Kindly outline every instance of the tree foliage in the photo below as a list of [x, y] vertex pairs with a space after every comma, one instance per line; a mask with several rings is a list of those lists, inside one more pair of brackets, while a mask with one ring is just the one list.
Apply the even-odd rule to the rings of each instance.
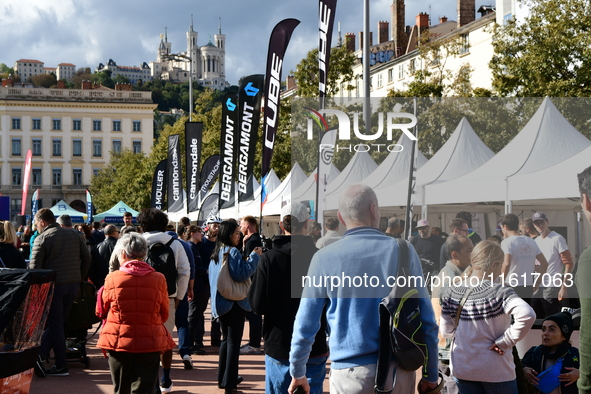
[[[352, 68], [356, 60], [352, 52], [348, 51], [345, 46], [332, 48], [331, 51], [327, 79], [326, 96], [336, 96], [340, 91], [341, 87], [338, 83], [340, 79], [344, 90], [352, 90], [354, 87], [348, 83], [353, 80], [353, 72]], [[314, 97], [318, 96], [319, 77], [318, 50], [317, 48], [308, 52], [307, 56], [298, 63], [296, 67], [296, 72], [292, 71], [298, 87], [298, 95], [301, 97]]]
[[30, 77], [30, 80], [33, 85], [37, 87], [41, 87], [48, 88], [55, 87], [57, 84], [57, 79], [55, 74], [53, 73], [49, 73], [51, 74], [42, 74]]
[[522, 23], [516, 23], [513, 19], [501, 27], [496, 28], [493, 35], [494, 54], [490, 64], [493, 75], [493, 87], [502, 96], [541, 97], [547, 96], [554, 97], [582, 97], [591, 95], [591, 19], [591, 6], [589, 2], [577, 0], [523, 0], [524, 5], [529, 8], [530, 14]]

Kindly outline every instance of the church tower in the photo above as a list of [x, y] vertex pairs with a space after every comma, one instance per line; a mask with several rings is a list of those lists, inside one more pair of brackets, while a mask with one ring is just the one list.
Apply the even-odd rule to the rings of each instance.
[[220, 50], [219, 55], [218, 62], [219, 60], [218, 69], [219, 77], [223, 80], [225, 80], [225, 45], [226, 35], [222, 34], [221, 27], [221, 18], [220, 16], [218, 26], [218, 33], [214, 35], [214, 39], [216, 47]]
[[[199, 65], [199, 49], [197, 44], [198, 34], [193, 28], [193, 15], [191, 15], [191, 23], [189, 31], [186, 33], [187, 37], [187, 50], [186, 54], [191, 58], [193, 73], [191, 77], [192, 81], [193, 80], [197, 79], [200, 74]], [[188, 64], [186, 69], [189, 70]]]

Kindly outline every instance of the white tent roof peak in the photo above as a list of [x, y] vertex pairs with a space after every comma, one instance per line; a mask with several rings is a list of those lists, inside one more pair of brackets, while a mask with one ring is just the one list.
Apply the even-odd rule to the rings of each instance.
[[341, 193], [345, 191], [347, 187], [353, 184], [358, 183], [369, 176], [378, 166], [366, 151], [360, 151], [355, 153], [347, 165], [339, 175], [332, 181], [331, 181], [327, 187], [327, 196], [334, 193]]
[[[397, 143], [403, 147], [402, 151], [391, 151], [388, 155], [371, 175], [361, 181], [372, 188], [382, 187], [387, 184], [391, 185], [407, 177], [409, 173], [412, 150], [412, 142], [409, 138], [402, 134]], [[417, 162], [418, 169], [428, 162], [424, 155], [419, 151]]]
[[[292, 187], [292, 200], [297, 201], [316, 200], [316, 180], [317, 168], [315, 168], [304, 182], [300, 186], [296, 188]], [[332, 162], [330, 166], [329, 179], [329, 184], [335, 179], [339, 176], [340, 172]]]

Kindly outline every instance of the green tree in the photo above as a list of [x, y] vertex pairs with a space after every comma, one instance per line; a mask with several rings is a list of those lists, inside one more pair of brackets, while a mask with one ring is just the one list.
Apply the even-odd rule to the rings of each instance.
[[112, 78], [111, 79], [112, 71], [110, 70], [105, 70], [91, 75], [91, 81], [94, 83], [102, 85], [102, 86], [114, 89], [115, 84]]
[[53, 87], [57, 85], [57, 79], [55, 74], [53, 73], [49, 73], [51, 74], [42, 74], [35, 76], [31, 77], [31, 82], [32, 82], [34, 86], [48, 88]]
[[591, 87], [589, 83], [591, 79], [591, 3], [578, 0], [523, 0], [523, 4], [529, 9], [530, 13], [523, 22], [518, 24], [513, 20], [494, 30], [493, 41], [494, 54], [490, 64], [493, 76], [493, 87], [502, 96], [541, 97], [547, 96], [554, 97], [568, 96], [573, 97], [591, 96]]
[[[355, 87], [349, 84], [353, 78], [353, 72], [352, 68], [356, 61], [353, 53], [347, 50], [345, 46], [332, 48], [330, 58], [327, 79], [326, 96], [335, 96], [339, 93], [341, 88], [338, 83], [340, 80], [345, 90], [351, 90]], [[291, 72], [295, 77], [298, 88], [298, 95], [301, 97], [314, 97], [318, 96], [319, 77], [318, 52], [317, 48], [308, 52], [307, 56], [298, 63], [295, 72]]]
[[114, 83], [117, 84], [129, 84], [130, 82], [130, 80], [126, 77], [122, 75], [118, 74], [113, 80]]

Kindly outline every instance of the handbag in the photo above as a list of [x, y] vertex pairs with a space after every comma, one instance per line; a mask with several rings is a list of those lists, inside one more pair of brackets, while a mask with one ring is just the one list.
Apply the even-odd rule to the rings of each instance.
[[558, 387], [560, 383], [558, 376], [560, 375], [563, 363], [564, 358], [559, 358], [554, 365], [539, 374], [538, 377], [539, 381], [536, 387], [543, 393], [550, 393]]
[[246, 299], [251, 283], [251, 279], [249, 278], [242, 282], [238, 282], [233, 279], [230, 274], [228, 264], [229, 253], [224, 253], [222, 265], [219, 274], [217, 282], [217, 291], [225, 298], [232, 301], [240, 301]]

